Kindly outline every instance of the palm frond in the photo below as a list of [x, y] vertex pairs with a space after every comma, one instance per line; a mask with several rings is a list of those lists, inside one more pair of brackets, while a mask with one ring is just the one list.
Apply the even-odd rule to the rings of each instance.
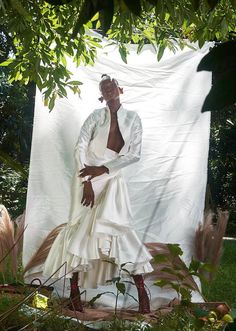
[[22, 214], [15, 219], [14, 222], [16, 225], [15, 233], [14, 237], [15, 245], [16, 256], [18, 256], [19, 257], [22, 251], [23, 245], [23, 235], [26, 228], [25, 223], [25, 210]]
[[4, 266], [6, 259], [8, 255], [11, 257], [11, 262], [13, 273], [16, 274], [17, 267], [17, 263], [16, 254], [14, 247], [14, 224], [11, 220], [7, 210], [4, 205], [0, 205], [0, 268], [4, 270]]
[[51, 247], [54, 241], [59, 233], [64, 227], [67, 224], [65, 223], [63, 224], [62, 224], [53, 229], [44, 240], [32, 257], [25, 267], [24, 269], [24, 273], [25, 273], [31, 269], [44, 263], [47, 257]]
[[[196, 232], [195, 241], [195, 247], [196, 257], [202, 262], [211, 264], [214, 269], [216, 269], [219, 263], [222, 252], [223, 242], [223, 237], [225, 233], [229, 217], [228, 211], [224, 211], [218, 210], [216, 217], [216, 224], [214, 221], [215, 215], [212, 211], [208, 211], [205, 215], [203, 224], [200, 224]], [[205, 277], [206, 275], [210, 281], [214, 275], [211, 273], [207, 274], [205, 271]]]

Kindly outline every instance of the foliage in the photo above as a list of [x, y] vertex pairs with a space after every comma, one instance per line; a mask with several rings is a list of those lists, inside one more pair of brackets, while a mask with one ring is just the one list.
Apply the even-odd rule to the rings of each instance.
[[129, 321], [120, 319], [119, 319], [112, 320], [114, 321], [103, 323], [106, 325], [102, 326], [101, 331], [151, 331], [155, 329], [148, 323], [142, 320]]
[[[113, 321], [108, 322], [101, 327], [101, 330], [126, 331], [170, 331], [174, 330], [193, 331], [207, 331], [222, 330], [222, 326], [225, 326], [232, 319], [229, 314], [222, 311], [218, 306], [213, 311], [213, 308], [208, 309], [207, 303], [205, 307], [182, 300], [181, 304], [170, 307], [167, 314], [162, 312], [161, 310], [152, 315], [152, 317], [148, 323], [138, 316], [136, 320], [130, 322], [122, 320], [116, 317]], [[60, 318], [61, 308], [51, 300], [51, 305], [47, 310], [33, 311], [30, 307], [34, 292], [28, 295], [6, 294], [0, 292], [0, 330], [4, 330], [15, 327], [16, 331], [21, 327], [31, 331], [33, 327], [35, 331], [48, 330], [52, 331], [57, 330], [90, 330], [86, 327], [69, 319]], [[181, 255], [181, 251], [177, 245], [169, 245], [173, 260]], [[125, 283], [119, 278], [113, 280], [117, 285], [117, 290], [123, 294], [124, 286], [119, 285]], [[194, 275], [199, 267], [197, 263], [192, 264], [189, 268]], [[125, 273], [125, 264], [122, 268]]]
[[212, 112], [211, 129], [208, 169], [208, 180], [211, 196], [211, 208], [214, 209], [219, 208], [230, 211], [230, 216], [227, 231], [228, 236], [236, 236], [236, 175], [235, 171], [236, 167], [236, 152], [234, 147], [236, 138], [236, 105], [230, 107], [224, 108], [224, 111]]
[[24, 211], [26, 202], [27, 185], [27, 181], [23, 178], [15, 171], [1, 164], [0, 169], [0, 199], [1, 203], [5, 205], [9, 211], [12, 217], [15, 218], [21, 214]]
[[[7, 319], [6, 319], [0, 323], [0, 331], [4, 331], [8, 329], [9, 328], [16, 329], [18, 330], [26, 325], [32, 320], [33, 320], [33, 317], [29, 318], [19, 310], [17, 309], [10, 314]], [[17, 305], [22, 300], [22, 296], [16, 294], [16, 295], [0, 293], [0, 316]]]
[[204, 295], [208, 301], [218, 302], [221, 301], [226, 302], [232, 307], [236, 307], [236, 299], [235, 295], [236, 291], [236, 283], [232, 275], [236, 275], [236, 242], [234, 241], [224, 240], [223, 253], [220, 264], [216, 272], [216, 274], [212, 282], [208, 284], [203, 284], [203, 291]]
[[234, 146], [236, 138], [236, 105], [223, 110], [225, 112], [213, 112], [212, 114], [209, 159], [209, 178], [213, 197], [215, 205], [224, 209], [236, 209], [236, 176], [235, 172], [236, 164], [236, 156]]
[[18, 83], [10, 84], [7, 79], [8, 70], [1, 69], [0, 74], [0, 120], [1, 124], [0, 131], [0, 150], [6, 152], [16, 160], [23, 164], [29, 160], [30, 152], [32, 128], [33, 110], [33, 105], [32, 103], [35, 91], [34, 86], [22, 86]]
[[13, 218], [14, 218], [21, 214], [25, 208], [27, 185], [28, 166], [29, 162], [32, 136], [33, 108], [34, 93], [35, 89], [33, 85], [26, 86], [22, 86], [18, 83], [11, 84], [7, 80], [8, 69], [1, 69], [0, 76], [0, 155], [0, 200], [9, 210]]
[[[131, 277], [131, 275], [129, 271], [128, 271], [125, 266], [129, 263], [122, 263], [120, 267], [118, 276], [111, 279], [112, 280], [107, 280], [107, 283], [110, 283], [115, 284], [116, 288], [116, 293], [106, 291], [95, 296], [89, 301], [88, 305], [93, 306], [94, 302], [98, 299], [103, 295], [107, 293], [113, 294], [115, 297], [114, 316], [117, 317], [117, 315], [118, 299], [119, 295], [127, 295], [131, 297], [136, 301], [137, 301], [133, 296], [128, 293], [126, 288], [126, 284], [130, 284], [135, 285], [132, 281], [124, 280], [123, 281], [122, 276], [127, 276]], [[109, 261], [108, 259], [107, 263], [112, 263], [110, 264], [116, 265], [115, 262]]]
[[[192, 311], [183, 306], [175, 306], [171, 312], [166, 315], [160, 315], [157, 326], [154, 330], [159, 331], [170, 331], [175, 330], [180, 331], [200, 331], [200, 330], [204, 331], [223, 330], [227, 324], [221, 316], [217, 314], [218, 313], [214, 311], [209, 311], [200, 308], [196, 305], [192, 305]], [[232, 317], [229, 317], [230, 323], [232, 323]], [[227, 318], [229, 314], [224, 318], [227, 319]]]
[[[164, 275], [157, 280], [154, 284], [161, 287], [168, 287], [176, 291], [179, 302], [174, 307], [170, 312], [165, 315], [161, 314], [161, 310], [158, 316], [157, 328], [155, 329], [159, 331], [178, 330], [184, 330], [188, 331], [201, 330], [218, 330], [225, 326], [227, 322], [232, 323], [233, 319], [229, 312], [228, 308], [223, 304], [223, 312], [218, 309], [222, 306], [216, 306], [214, 311], [207, 309], [207, 305], [204, 309], [195, 304], [191, 303], [191, 294], [192, 290], [197, 290], [196, 286], [193, 286], [192, 282], [189, 282], [189, 276], [196, 276], [202, 281], [206, 283], [205, 279], [202, 275], [202, 270], [213, 271], [210, 265], [193, 259], [188, 267], [177, 264], [176, 258], [181, 256], [183, 253], [178, 245], [169, 244], [170, 255], [157, 254], [154, 258], [154, 263], [166, 263], [167, 267], [162, 269], [165, 273]], [[174, 276], [174, 280], [172, 277], [167, 277], [166, 275]]]
[[72, 74], [67, 67], [66, 56], [71, 56], [76, 64], [92, 64], [96, 56], [96, 48], [100, 47], [101, 39], [86, 33], [88, 28], [94, 28], [99, 29], [106, 34], [107, 38], [118, 45], [122, 59], [127, 62], [127, 50], [124, 43], [138, 43], [138, 53], [146, 42], [151, 43], [156, 51], [158, 60], [162, 57], [165, 48], [168, 47], [174, 51], [178, 43], [182, 48], [186, 43], [186, 39], [198, 42], [201, 47], [205, 41], [214, 40], [227, 41], [234, 37], [236, 29], [235, 11], [236, 5], [234, 0], [197, 1], [187, 0], [137, 1], [125, 0], [50, 0], [46, 1], [24, 0], [1, 0], [0, 7], [0, 13], [2, 17], [2, 30], [1, 34], [6, 40], [11, 39], [13, 53], [2, 65], [10, 67], [10, 82], [17, 81], [27, 85], [29, 81], [34, 81], [39, 89], [44, 91], [45, 101], [52, 110], [56, 97], [66, 97], [66, 86], [79, 94], [79, 81], [73, 80]]
[[[0, 293], [0, 331], [13, 330], [21, 330], [50, 331], [62, 331], [67, 330], [84, 331], [89, 329], [81, 324], [71, 320], [71, 318], [64, 318], [60, 316], [58, 311], [53, 309], [46, 311], [38, 311], [30, 309], [29, 305], [21, 304], [22, 300], [24, 296], [16, 294], [10, 294]], [[6, 319], [1, 318], [10, 311]], [[18, 309], [16, 305], [20, 305]], [[30, 304], [30, 299], [28, 303]]]

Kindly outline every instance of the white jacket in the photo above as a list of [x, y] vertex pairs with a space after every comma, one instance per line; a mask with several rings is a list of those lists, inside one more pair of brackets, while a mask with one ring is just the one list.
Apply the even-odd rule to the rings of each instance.
[[[95, 152], [97, 155], [102, 157], [107, 147], [108, 138], [110, 127], [110, 113], [109, 108], [105, 107], [101, 109], [97, 109], [91, 113], [85, 121], [81, 129], [78, 141], [75, 150], [75, 158], [77, 162], [78, 171], [85, 167], [84, 165], [88, 164], [86, 155], [90, 151]], [[120, 151], [118, 158], [105, 163], [104, 165], [109, 169], [109, 173], [115, 170], [116, 171], [137, 161], [140, 159], [142, 138], [142, 126], [140, 118], [136, 112], [125, 110], [121, 104], [117, 114], [118, 122], [120, 131], [124, 140], [124, 145]]]

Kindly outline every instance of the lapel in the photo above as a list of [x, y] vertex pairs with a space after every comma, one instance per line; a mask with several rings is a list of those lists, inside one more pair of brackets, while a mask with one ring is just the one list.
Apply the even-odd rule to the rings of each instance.
[[123, 107], [122, 104], [120, 108], [118, 111], [118, 117], [117, 115], [118, 120], [119, 128], [122, 136], [124, 140], [124, 145], [121, 150], [120, 149], [119, 155], [125, 154], [127, 151], [129, 144], [129, 126], [127, 112]]
[[[99, 144], [96, 144], [96, 150], [100, 155], [104, 155], [107, 145], [110, 128], [110, 120], [111, 122], [110, 115], [110, 111], [108, 107], [105, 107], [103, 111], [104, 121], [102, 126], [102, 130], [100, 129], [101, 130], [99, 136]], [[117, 116], [119, 128], [125, 143], [124, 144], [124, 145], [119, 153], [119, 155], [125, 154], [127, 151], [129, 144], [129, 134], [128, 136], [129, 127], [127, 121], [127, 111], [123, 108], [122, 104], [118, 111]]]

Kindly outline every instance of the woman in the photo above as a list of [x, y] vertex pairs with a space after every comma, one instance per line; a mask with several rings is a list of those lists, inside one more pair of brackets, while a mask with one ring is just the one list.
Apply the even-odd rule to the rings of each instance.
[[102, 95], [101, 99], [106, 101], [106, 107], [94, 111], [83, 124], [75, 151], [75, 157], [78, 170], [72, 186], [72, 202], [69, 221], [65, 228], [61, 231], [53, 244], [46, 261], [43, 274], [52, 274], [59, 268], [53, 277], [62, 277], [66, 270], [60, 267], [66, 262], [67, 277], [71, 277], [71, 298], [73, 306], [76, 310], [83, 311], [79, 292], [78, 283], [84, 288], [91, 288], [106, 284], [107, 281], [118, 275], [119, 270], [125, 263], [125, 268], [133, 278], [138, 290], [140, 313], [150, 313], [149, 299], [144, 286], [142, 274], [148, 273], [153, 270], [150, 261], [152, 257], [140, 241], [132, 227], [131, 222], [132, 218], [128, 193], [121, 169], [139, 160], [141, 151], [142, 129], [140, 118], [135, 112], [125, 110], [120, 102], [120, 94], [124, 92], [118, 85], [117, 81], [104, 74], [99, 86]]

